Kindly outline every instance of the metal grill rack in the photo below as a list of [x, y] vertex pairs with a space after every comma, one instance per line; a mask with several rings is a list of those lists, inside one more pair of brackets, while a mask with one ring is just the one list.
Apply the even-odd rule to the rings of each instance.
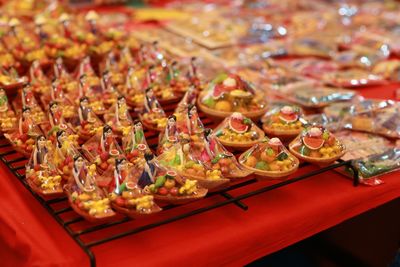
[[[155, 215], [150, 218], [142, 220], [136, 220], [120, 215], [110, 222], [104, 223], [91, 223], [86, 221], [72, 210], [69, 204], [66, 196], [54, 198], [43, 198], [30, 189], [25, 179], [25, 166], [27, 159], [13, 149], [13, 148], [3, 136], [0, 139], [0, 159], [26, 188], [64, 229], [89, 257], [90, 261], [90, 266], [96, 266], [96, 258], [92, 248], [101, 244], [112, 242], [114, 240], [135, 234], [202, 213], [221, 207], [232, 204], [245, 211], [249, 208], [242, 200], [300, 181], [331, 170], [341, 167], [347, 167], [353, 170], [353, 184], [358, 185], [358, 172], [352, 165], [350, 161], [340, 161], [334, 164], [317, 170], [266, 186], [260, 188], [253, 191], [250, 189], [241, 194], [234, 197], [229, 193], [235, 189], [244, 188], [258, 181], [253, 176], [234, 183], [229, 187], [220, 191], [210, 193], [203, 199], [181, 206], [170, 205], [162, 206], [163, 210], [161, 215]], [[150, 131], [145, 132], [148, 143], [151, 148], [155, 148], [158, 141], [158, 133]], [[214, 123], [211, 119], [199, 114], [205, 126], [212, 127]], [[164, 106], [166, 113], [172, 113], [175, 107], [175, 103]], [[190, 210], [192, 204], [197, 206]], [[302, 164], [301, 168], [305, 166], [306, 164]]]

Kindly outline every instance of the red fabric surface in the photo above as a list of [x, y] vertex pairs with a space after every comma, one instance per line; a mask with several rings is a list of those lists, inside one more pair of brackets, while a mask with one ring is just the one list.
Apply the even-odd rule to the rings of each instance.
[[[93, 248], [99, 266], [131, 266], [135, 264], [142, 266], [174, 265], [209, 266], [240, 266], [306, 238], [368, 210], [383, 204], [400, 196], [400, 186], [399, 171], [383, 176], [385, 184], [374, 187], [359, 186], [353, 187], [351, 181], [332, 171], [242, 201], [250, 207], [246, 212], [233, 205], [227, 206], [114, 241]], [[89, 262], [88, 258], [78, 246], [46, 211], [2, 164], [0, 170], [0, 257], [2, 266], [87, 266]], [[397, 84], [378, 88], [364, 88], [359, 90], [364, 96], [380, 98], [393, 98]], [[265, 182], [253, 184], [233, 192], [237, 194], [250, 191], [268, 184]], [[295, 175], [318, 168], [309, 165]], [[181, 209], [189, 210], [195, 208], [198, 204], [194, 203]], [[165, 217], [171, 213], [165, 212], [155, 216]], [[211, 198], [208, 202], [217, 201]]]

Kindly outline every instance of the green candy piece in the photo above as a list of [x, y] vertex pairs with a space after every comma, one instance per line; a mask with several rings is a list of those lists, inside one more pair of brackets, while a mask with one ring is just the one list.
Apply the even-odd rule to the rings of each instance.
[[300, 147], [299, 152], [300, 154], [305, 156], [309, 156], [311, 152], [309, 148], [308, 148], [304, 145]]
[[273, 156], [274, 154], [274, 150], [272, 148], [268, 148], [266, 151], [267, 155], [269, 156]]
[[211, 97], [209, 98], [204, 100], [203, 103], [204, 104], [209, 107], [211, 108], [215, 106], [215, 102], [213, 98]]
[[270, 169], [268, 164], [264, 161], [260, 161], [256, 163], [255, 168], [257, 169], [264, 170], [268, 170]]
[[288, 158], [288, 154], [284, 152], [281, 152], [277, 157], [278, 160], [281, 161], [282, 161]]
[[155, 188], [159, 188], [163, 186], [164, 185], [166, 180], [166, 176], [165, 175], [163, 176], [158, 177], [154, 185], [155, 185]]
[[126, 183], [122, 183], [124, 184], [121, 184], [119, 188], [119, 192], [122, 192], [126, 190], [127, 188], [126, 187]]

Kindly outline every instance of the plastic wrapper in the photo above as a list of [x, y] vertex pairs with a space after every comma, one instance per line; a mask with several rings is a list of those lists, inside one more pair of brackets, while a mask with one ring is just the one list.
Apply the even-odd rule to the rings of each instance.
[[[359, 179], [360, 183], [371, 186], [379, 185], [385, 182], [380, 177], [382, 174], [393, 171], [399, 168], [400, 164], [398, 148], [394, 148], [392, 143], [387, 139], [381, 136], [368, 133], [357, 132], [346, 130], [337, 133], [337, 135], [343, 142], [346, 146], [348, 152], [343, 156], [342, 160], [353, 160], [352, 164], [359, 172]], [[350, 177], [353, 177], [353, 170], [347, 167], [336, 170]]]
[[95, 135], [99, 131], [101, 131], [103, 123], [97, 116], [94, 112], [90, 105], [89, 98], [83, 97], [79, 100], [79, 104], [77, 112], [77, 116], [71, 120], [73, 126], [81, 141], [86, 141]]
[[157, 99], [154, 94], [153, 90], [150, 88], [146, 90], [144, 97], [144, 106], [141, 113], [140, 112], [139, 117], [145, 127], [151, 130], [160, 131], [164, 130], [167, 122], [167, 118], [165, 113]]
[[43, 134], [40, 128], [36, 123], [32, 115], [30, 108], [27, 107], [23, 109], [18, 121], [18, 127], [9, 132], [4, 134], [4, 135], [9, 141], [15, 149], [17, 151], [26, 157], [30, 157], [34, 147], [35, 141], [37, 137]]
[[199, 108], [208, 115], [219, 118], [224, 118], [234, 112], [240, 112], [244, 115], [250, 118], [255, 119], [261, 116], [265, 111], [267, 107], [264, 98], [264, 93], [257, 90], [237, 75], [233, 74], [222, 73], [220, 74], [210, 82], [207, 89], [200, 94], [198, 102]]
[[0, 131], [4, 133], [12, 131], [18, 127], [18, 123], [16, 115], [9, 104], [7, 95], [6, 94], [4, 90], [0, 88]]
[[400, 122], [399, 107], [399, 103], [389, 100], [386, 101], [381, 101], [379, 102], [375, 101], [359, 104], [355, 104], [350, 107], [350, 111], [348, 115], [344, 117], [345, 128], [361, 131], [374, 133], [382, 135], [391, 138], [400, 138], [400, 130], [399, 126]]
[[338, 89], [330, 87], [316, 86], [305, 86], [303, 87], [286, 89], [281, 91], [283, 97], [299, 105], [306, 107], [313, 108], [317, 108], [324, 107], [333, 103], [343, 101], [348, 101], [352, 99], [356, 94], [354, 91], [342, 89]]
[[69, 182], [63, 187], [66, 193], [71, 206], [74, 210], [76, 212], [88, 221], [103, 221], [112, 218], [115, 214], [110, 205], [110, 199], [105, 195], [104, 191], [97, 186], [96, 182], [97, 174], [95, 165], [88, 165], [88, 164], [81, 155], [76, 155], [72, 160], [72, 167]]
[[245, 117], [242, 113], [234, 112], [233, 114], [223, 120], [214, 130], [215, 134], [221, 143], [225, 146], [240, 150], [242, 149], [246, 149], [259, 142], [265, 137], [264, 133], [250, 118]]
[[330, 58], [332, 54], [336, 49], [334, 42], [328, 38], [306, 37], [300, 37], [302, 38], [293, 39], [289, 41], [288, 51], [289, 55], [306, 56], [317, 56], [323, 58]]
[[318, 78], [322, 76], [323, 74], [338, 70], [338, 66], [335, 62], [318, 59], [313, 58], [315, 59], [298, 59], [287, 61], [283, 61], [285, 62], [281, 64], [284, 64], [295, 71], [295, 72], [305, 76], [309, 76], [314, 78]]
[[99, 179], [109, 181], [106, 189], [111, 206], [115, 210], [128, 216], [135, 218], [155, 213], [161, 211], [161, 208], [154, 202], [154, 196], [142, 188], [138, 184], [138, 179], [141, 172], [132, 165], [123, 157], [116, 157], [112, 168], [108, 169]]
[[229, 183], [229, 179], [224, 178], [220, 170], [216, 169], [211, 169], [207, 167], [199, 160], [195, 158], [191, 151], [191, 145], [189, 140], [181, 140], [181, 141], [159, 155], [157, 159], [162, 165], [169, 167], [177, 171], [179, 175], [185, 178], [198, 181], [198, 184], [205, 188], [209, 190], [214, 190], [224, 188]]
[[342, 142], [338, 139], [330, 132], [322, 126], [313, 125], [308, 127], [297, 137], [289, 144], [289, 148], [292, 153], [298, 158], [307, 162], [314, 163], [320, 165], [330, 164], [340, 158], [346, 153], [346, 149]]
[[333, 60], [342, 68], [353, 68], [353, 67], [357, 68], [369, 69], [378, 63], [382, 60], [386, 59], [386, 57], [376, 53], [356, 52], [358, 51], [347, 50], [349, 51], [344, 51], [336, 53], [333, 56]]
[[299, 164], [299, 160], [290, 153], [281, 142], [279, 138], [274, 138], [270, 139], [266, 138], [265, 140], [255, 145], [240, 156], [239, 161], [245, 168], [257, 175], [260, 179], [264, 179], [268, 178], [272, 179], [283, 178], [295, 172], [298, 168]]
[[115, 138], [111, 126], [105, 125], [99, 132], [82, 145], [82, 149], [85, 156], [91, 163], [95, 163], [100, 174], [101, 174], [108, 169], [113, 167], [115, 163], [115, 158], [124, 155], [118, 143]]
[[400, 81], [400, 60], [388, 60], [390, 61], [386, 61], [380, 62], [373, 67], [372, 71], [373, 73], [391, 81]]
[[239, 179], [248, 176], [251, 172], [242, 167], [238, 162], [235, 156], [226, 149], [221, 143], [211, 129], [206, 129], [203, 134], [201, 138], [196, 141], [192, 141], [192, 147], [195, 158], [196, 158], [206, 165], [209, 168], [215, 170], [220, 170], [223, 176], [230, 179]]
[[131, 117], [129, 112], [129, 108], [126, 102], [125, 97], [121, 96], [119, 96], [116, 103], [112, 106], [110, 108], [106, 114], [104, 115], [104, 119], [106, 123], [112, 127], [114, 133], [125, 136], [129, 133], [131, 126], [132, 128], [133, 121]]
[[353, 34], [348, 42], [345, 43], [344, 46], [358, 52], [370, 54], [379, 54], [383, 57], [389, 56], [391, 48], [391, 39], [386, 37], [381, 33], [369, 31], [358, 31]]
[[142, 166], [144, 163], [144, 157], [145, 153], [149, 153], [151, 152], [146, 140], [142, 124], [140, 121], [135, 121], [132, 127], [130, 128], [128, 133], [122, 137], [122, 148], [126, 156], [128, 161], [138, 166]]
[[339, 87], [346, 87], [350, 88], [366, 86], [381, 85], [386, 83], [385, 79], [378, 75], [372, 74], [368, 71], [366, 71], [359, 69], [349, 69], [347, 70], [342, 70], [334, 72], [324, 74], [321, 78], [325, 83], [331, 85]]
[[63, 193], [61, 181], [61, 177], [58, 173], [53, 161], [53, 152], [51, 148], [51, 143], [42, 135], [38, 135], [36, 140], [30, 159], [26, 167], [26, 180], [29, 186], [37, 193], [44, 196], [47, 195], [59, 195]]
[[263, 128], [267, 135], [281, 138], [283, 140], [293, 138], [299, 134], [303, 129], [306, 122], [302, 117], [304, 116], [301, 109], [295, 105], [286, 105], [282, 107], [271, 108], [263, 117], [261, 121], [263, 122]]
[[138, 173], [138, 186], [148, 192], [153, 195], [156, 201], [164, 202], [174, 204], [182, 204], [203, 198], [206, 194], [208, 190], [200, 186], [197, 180], [184, 179], [176, 172], [162, 165], [150, 154], [146, 154], [146, 161], [143, 168], [137, 169]]

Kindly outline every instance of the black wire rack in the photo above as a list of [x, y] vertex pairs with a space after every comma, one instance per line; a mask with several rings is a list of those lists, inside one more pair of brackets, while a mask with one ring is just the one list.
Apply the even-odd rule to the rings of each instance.
[[[90, 260], [90, 266], [96, 266], [96, 258], [92, 248], [102, 244], [111, 242], [117, 239], [132, 235], [199, 214], [228, 205], [235, 205], [244, 211], [248, 210], [248, 206], [241, 201], [243, 200], [296, 182], [327, 172], [337, 168], [349, 168], [352, 170], [354, 187], [359, 184], [358, 171], [353, 166], [350, 161], [342, 161], [340, 160], [336, 163], [283, 181], [279, 181], [271, 185], [262, 187], [253, 191], [249, 190], [242, 194], [235, 196], [231, 196], [231, 191], [240, 188], [244, 188], [258, 181], [255, 177], [250, 177], [234, 183], [229, 187], [219, 191], [210, 193], [203, 199], [195, 201], [196, 208], [190, 209], [190, 203], [182, 206], [168, 205], [162, 206], [163, 210], [162, 212], [167, 213], [172, 209], [176, 214], [169, 216], [152, 215], [151, 220], [132, 219], [121, 215], [119, 215], [113, 220], [106, 223], [91, 223], [86, 221], [72, 210], [69, 204], [66, 196], [51, 198], [44, 198], [39, 195], [30, 188], [25, 179], [25, 166], [27, 159], [13, 149], [3, 135], [0, 139], [0, 159], [36, 199], [65, 230], [69, 235], [82, 249], [86, 253]], [[155, 148], [158, 141], [158, 133], [150, 131], [145, 132], [148, 143], [151, 148]], [[201, 114], [199, 114], [205, 126], [209, 127], [215, 125], [211, 119]], [[171, 104], [163, 108], [169, 113], [174, 110], [175, 105]], [[108, 234], [103, 234], [105, 230], [110, 230]], [[214, 201], [206, 201], [212, 197]], [[127, 227], [120, 228], [125, 223]], [[302, 164], [301, 168], [305, 166], [306, 164]]]

